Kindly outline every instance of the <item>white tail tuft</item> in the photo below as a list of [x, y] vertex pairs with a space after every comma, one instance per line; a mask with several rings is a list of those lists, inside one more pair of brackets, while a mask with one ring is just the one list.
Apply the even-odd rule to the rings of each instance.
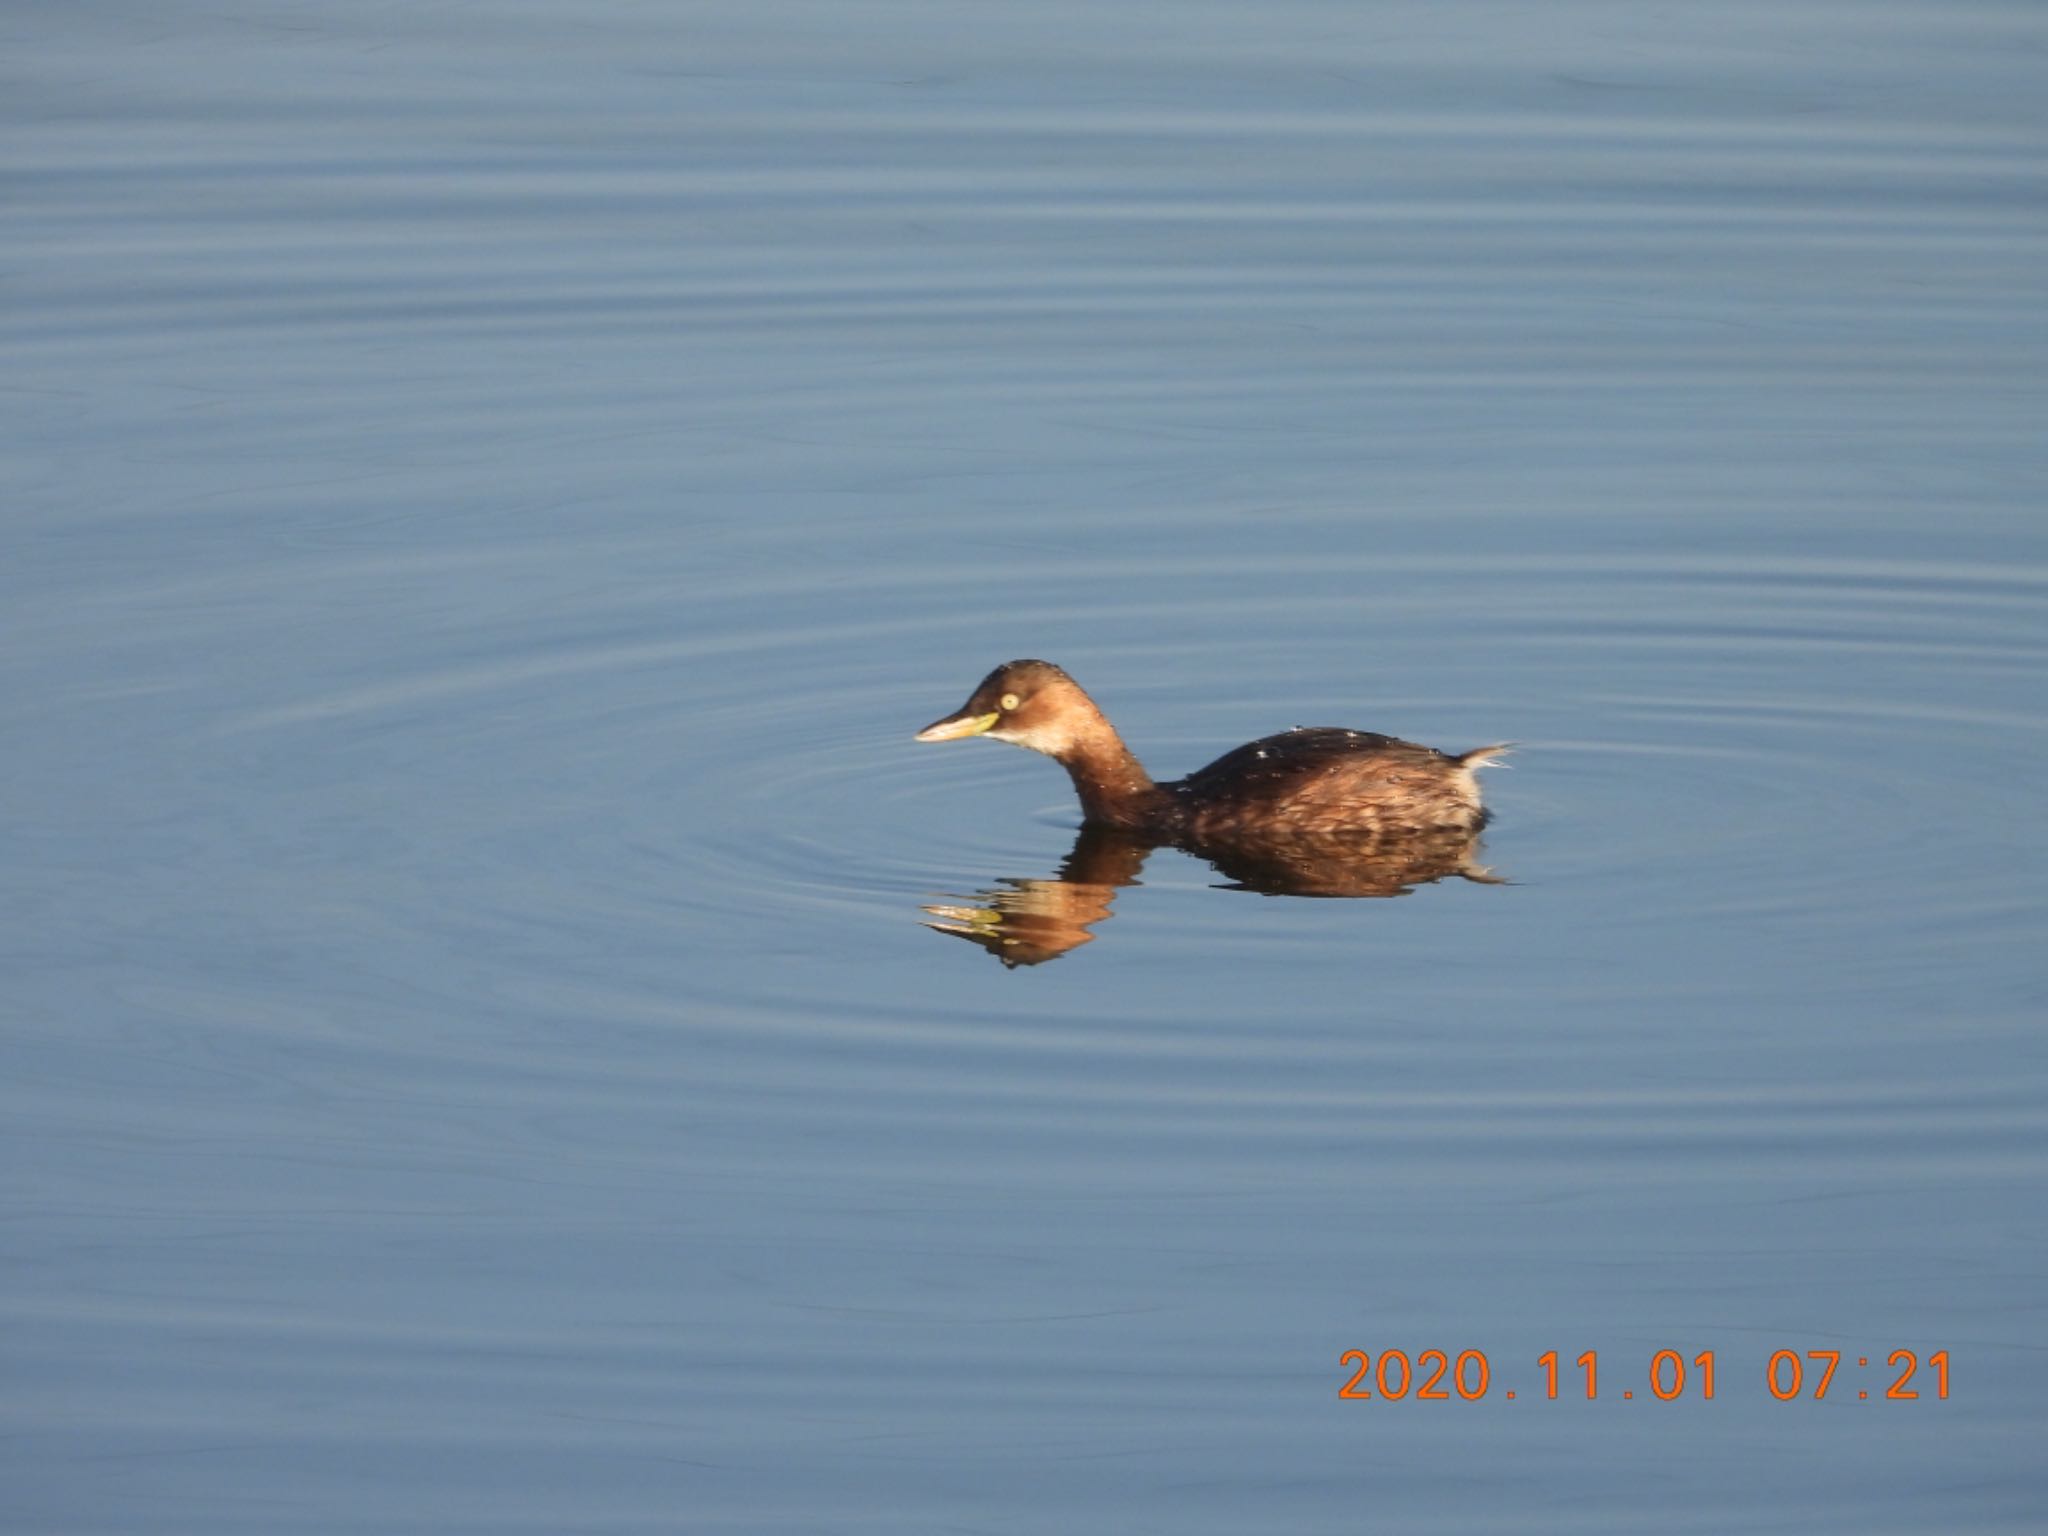
[[1494, 765], [1496, 759], [1512, 752], [1514, 743], [1501, 743], [1473, 749], [1456, 756], [1455, 761], [1463, 768], [1474, 770]]

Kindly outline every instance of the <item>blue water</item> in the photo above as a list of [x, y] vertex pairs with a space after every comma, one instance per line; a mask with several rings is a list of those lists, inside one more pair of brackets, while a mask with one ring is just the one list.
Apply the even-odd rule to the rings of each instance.
[[[2048, 14], [2030, 5], [733, 5], [225, 5], [18, 9], [0, 99], [0, 956], [0, 1514], [18, 1532], [669, 1531], [2037, 1531], [2048, 1506], [2043, 1444], [2048, 692]], [[1385, 730], [1452, 750], [1513, 739], [1478, 868], [1383, 900], [1263, 896], [1171, 848], [1091, 892], [1056, 880], [1079, 818], [1056, 767], [1000, 745], [911, 743], [999, 660], [1038, 655], [1079, 676], [1162, 777], [1296, 722]], [[1484, 1399], [1339, 1401], [1348, 1350], [1486, 1352]], [[1056, 953], [1006, 967], [954, 927], [1060, 916]], [[1656, 1352], [1715, 1356], [1715, 1397], [1651, 1395]], [[1803, 1361], [1797, 1401], [1768, 1390], [1775, 1350]], [[1844, 1355], [1825, 1401], [1808, 1350]], [[1918, 1400], [1884, 1397], [1912, 1350]]]

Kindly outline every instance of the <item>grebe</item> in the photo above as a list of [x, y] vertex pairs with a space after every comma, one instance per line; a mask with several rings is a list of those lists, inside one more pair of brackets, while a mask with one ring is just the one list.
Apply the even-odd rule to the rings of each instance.
[[1245, 744], [1177, 782], [1155, 783], [1087, 693], [1060, 668], [1043, 660], [1011, 660], [990, 673], [960, 709], [916, 733], [925, 743], [984, 735], [1049, 755], [1066, 767], [1079, 796], [1086, 823], [1179, 842], [1214, 843], [1240, 838], [1346, 833], [1393, 837], [1447, 829], [1474, 833], [1487, 822], [1474, 772], [1508, 750], [1506, 743], [1482, 747], [1454, 756], [1386, 735], [1340, 728], [1300, 728]]

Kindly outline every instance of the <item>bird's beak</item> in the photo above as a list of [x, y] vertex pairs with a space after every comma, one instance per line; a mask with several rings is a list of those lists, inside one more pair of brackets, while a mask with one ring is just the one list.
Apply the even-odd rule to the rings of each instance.
[[988, 731], [1000, 718], [1000, 714], [995, 712], [979, 714], [964, 710], [956, 714], [940, 719], [917, 733], [914, 739], [920, 742], [935, 742], [972, 737]]

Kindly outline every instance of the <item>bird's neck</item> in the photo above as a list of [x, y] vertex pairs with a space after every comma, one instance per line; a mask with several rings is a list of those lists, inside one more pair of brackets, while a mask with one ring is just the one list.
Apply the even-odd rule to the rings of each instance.
[[1136, 829], [1155, 820], [1166, 797], [1112, 727], [1098, 716], [1098, 728], [1079, 733], [1057, 756], [1070, 775], [1082, 805], [1087, 824]]

